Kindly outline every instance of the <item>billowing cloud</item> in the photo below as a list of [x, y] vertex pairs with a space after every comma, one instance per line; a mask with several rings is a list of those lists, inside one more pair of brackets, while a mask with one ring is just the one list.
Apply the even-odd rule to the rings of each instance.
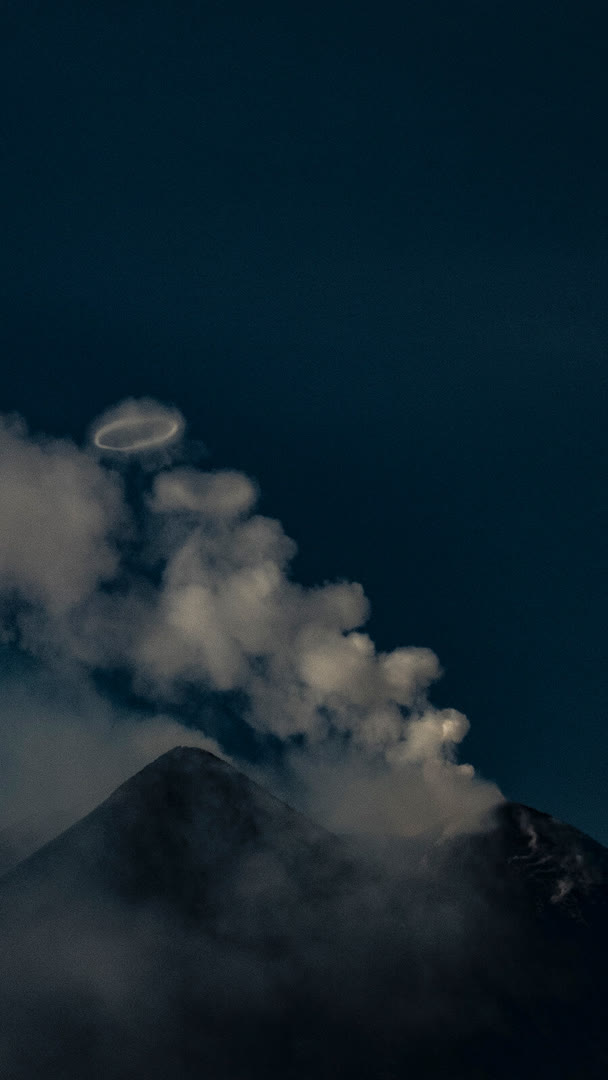
[[[290, 577], [290, 562], [297, 550], [278, 522], [254, 512], [258, 488], [245, 474], [232, 470], [207, 471], [156, 461], [157, 473], [133, 518], [139, 522], [139, 561], [118, 558], [117, 526], [130, 515], [115, 474], [72, 444], [36, 444], [19, 427], [3, 429], [12, 449], [4, 461], [5, 489], [14, 492], [10, 537], [5, 546], [11, 588], [32, 595], [45, 607], [45, 624], [22, 621], [27, 647], [49, 654], [51, 638], [55, 657], [83, 669], [127, 668], [137, 693], [156, 707], [176, 712], [188, 688], [218, 694], [239, 693], [243, 718], [260, 740], [269, 734], [283, 742], [292, 775], [314, 798], [308, 809], [357, 828], [373, 820], [396, 832], [470, 824], [500, 797], [495, 787], [476, 778], [472, 765], [457, 763], [457, 750], [468, 729], [468, 719], [454, 709], [436, 709], [429, 700], [429, 690], [442, 671], [432, 650], [414, 645], [379, 652], [365, 629], [370, 607], [360, 584], [343, 581], [305, 589]], [[183, 418], [158, 403], [128, 401], [107, 413], [91, 427], [93, 442], [122, 439], [124, 448], [145, 441], [145, 424], [169, 421], [183, 431]], [[372, 798], [377, 811], [352, 812]], [[148, 573], [150, 564], [163, 567], [161, 579]], [[324, 776], [325, 795], [317, 781]]]
[[211, 518], [230, 519], [249, 512], [255, 503], [257, 495], [256, 487], [248, 477], [241, 473], [229, 470], [204, 473], [191, 469], [182, 468], [161, 474], [156, 480], [152, 509], [161, 512], [181, 511], [201, 514]]
[[14, 588], [28, 601], [41, 605], [52, 616], [59, 616], [80, 603], [94, 591], [101, 581], [110, 579], [118, 571], [118, 552], [113, 537], [127, 516], [120, 489], [114, 476], [67, 440], [33, 439], [19, 420], [0, 420], [0, 573], [4, 596]]

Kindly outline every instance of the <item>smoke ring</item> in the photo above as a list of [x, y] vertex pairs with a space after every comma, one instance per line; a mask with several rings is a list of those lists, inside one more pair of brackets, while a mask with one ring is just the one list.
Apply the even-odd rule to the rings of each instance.
[[178, 419], [159, 414], [155, 416], [142, 417], [121, 417], [103, 425], [95, 432], [93, 438], [95, 446], [99, 449], [120, 453], [128, 453], [156, 449], [171, 442], [179, 435], [182, 425]]

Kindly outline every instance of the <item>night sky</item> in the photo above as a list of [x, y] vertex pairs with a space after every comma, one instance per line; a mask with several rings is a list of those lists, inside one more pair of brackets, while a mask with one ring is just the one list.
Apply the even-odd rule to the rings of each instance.
[[549, 811], [608, 843], [606, 693], [606, 397], [608, 361], [608, 185], [606, 9], [600, 1], [405, 0], [394, 4], [185, 2], [11, 2], [1, 13], [3, 239], [1, 249], [2, 410], [22, 412], [34, 430], [81, 439], [94, 415], [127, 395], [149, 395], [178, 406], [188, 418], [190, 436], [209, 447], [209, 464], [241, 468], [260, 481], [263, 512], [280, 519], [299, 545], [294, 574], [305, 583], [342, 578], [361, 580], [372, 603], [370, 631], [381, 649], [409, 643], [434, 648], [446, 671], [433, 700], [465, 711], [473, 724], [462, 754], [509, 797]]

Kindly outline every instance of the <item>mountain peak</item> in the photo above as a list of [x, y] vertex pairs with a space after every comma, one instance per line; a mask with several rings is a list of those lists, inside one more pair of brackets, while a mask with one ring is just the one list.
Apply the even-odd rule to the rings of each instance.
[[92, 882], [92, 888], [140, 901], [153, 899], [185, 909], [198, 906], [201, 896], [209, 891], [210, 882], [222, 880], [234, 866], [260, 851], [286, 852], [291, 862], [309, 862], [317, 850], [337, 842], [330, 835], [264, 789], [231, 764], [202, 748], [180, 745], [161, 755], [117, 788], [104, 802], [58, 837], [45, 845], [7, 875], [8, 887], [15, 887], [20, 880], [41, 879], [51, 872], [54, 878], [62, 877], [61, 888], [68, 891]]
[[183, 744], [176, 746], [160, 755], [141, 770], [142, 772], [149, 769], [166, 767], [171, 768], [177, 767], [184, 768], [188, 771], [211, 762], [220, 762], [229, 768], [233, 767], [224, 759], [209, 751], [197, 746]]
[[[84, 1069], [91, 1078], [212, 1075], [219, 1080], [288, 1075], [296, 1080], [399, 1075], [473, 1077], [595, 1077], [604, 1051], [604, 975], [608, 950], [604, 899], [608, 853], [579, 832], [527, 807], [506, 803], [487, 832], [432, 846], [413, 868], [408, 845], [374, 861], [308, 821], [219, 757], [197, 747], [178, 746], [147, 765], [90, 814], [8, 874], [0, 889], [1, 923], [10, 929], [0, 983], [0, 1009], [16, 1039], [12, 1061], [22, 1059], [25, 1042], [34, 1064], [20, 1076], [57, 1075], [76, 1080]], [[98, 1008], [108, 987], [125, 995], [116, 1014]]]

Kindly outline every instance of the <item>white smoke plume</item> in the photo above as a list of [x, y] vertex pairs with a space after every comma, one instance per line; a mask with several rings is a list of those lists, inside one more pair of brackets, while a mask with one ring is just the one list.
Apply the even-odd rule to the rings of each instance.
[[0, 425], [0, 581], [4, 598], [13, 587], [27, 600], [41, 605], [51, 618], [63, 615], [91, 594], [101, 581], [114, 575], [118, 567], [118, 551], [111, 538], [124, 524], [125, 508], [117, 479], [67, 440], [30, 439], [20, 418], [6, 418]]
[[[157, 707], [177, 713], [186, 687], [241, 695], [245, 720], [261, 739], [269, 735], [282, 740], [294, 784], [300, 783], [306, 808], [335, 826], [412, 833], [473, 827], [501, 797], [494, 785], [477, 778], [471, 765], [457, 762], [457, 748], [469, 729], [468, 719], [454, 709], [438, 709], [429, 702], [428, 690], [441, 673], [437, 657], [427, 648], [409, 646], [379, 653], [364, 628], [370, 609], [361, 585], [344, 581], [306, 589], [289, 578], [289, 565], [296, 549], [277, 521], [255, 513], [257, 487], [247, 476], [232, 470], [207, 471], [156, 461], [157, 474], [144, 493], [136, 527], [117, 472], [94, 455], [94, 447], [119, 438], [121, 454], [142, 454], [142, 443], [162, 430], [183, 432], [184, 420], [156, 403], [129, 401], [105, 414], [92, 428], [93, 448], [81, 450], [69, 442], [32, 439], [20, 423], [6, 423], [0, 431], [2, 449], [0, 509], [2, 592], [6, 600], [5, 637], [16, 636], [22, 647], [55, 664], [90, 670], [127, 666], [137, 692]], [[139, 565], [123, 556], [135, 539], [139, 545]], [[152, 564], [163, 564], [160, 580], [148, 572]]]

